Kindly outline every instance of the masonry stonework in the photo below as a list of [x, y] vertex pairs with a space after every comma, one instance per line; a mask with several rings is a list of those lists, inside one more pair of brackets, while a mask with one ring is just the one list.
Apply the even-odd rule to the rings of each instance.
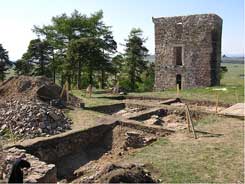
[[177, 82], [182, 89], [198, 87], [213, 86], [220, 84], [220, 74], [221, 52], [222, 21], [220, 17], [214, 14], [203, 14], [199, 15], [182, 16], [170, 17], [152, 18], [155, 25], [155, 90], [162, 90], [170, 88], [176, 88]]

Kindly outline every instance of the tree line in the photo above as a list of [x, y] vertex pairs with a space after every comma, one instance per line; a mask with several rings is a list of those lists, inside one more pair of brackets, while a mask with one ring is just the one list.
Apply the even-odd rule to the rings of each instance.
[[[144, 45], [146, 40], [143, 36], [142, 30], [138, 28], [133, 28], [125, 40], [124, 53], [117, 53], [117, 43], [114, 39], [110, 26], [106, 25], [103, 19], [103, 12], [99, 11], [94, 13], [89, 16], [82, 14], [76, 10], [70, 15], [64, 14], [53, 17], [50, 25], [34, 26], [33, 31], [37, 35], [36, 39], [31, 40], [27, 49], [20, 59], [15, 62], [14, 70], [17, 75], [43, 75], [62, 85], [67, 81], [70, 89], [74, 88], [79, 89], [85, 88], [90, 84], [103, 89], [107, 87], [112, 87], [119, 84], [119, 86], [129, 91], [151, 91], [154, 83], [154, 64], [146, 60], [148, 54], [148, 50]], [[0, 46], [0, 81], [4, 79], [9, 63], [7, 51]]]

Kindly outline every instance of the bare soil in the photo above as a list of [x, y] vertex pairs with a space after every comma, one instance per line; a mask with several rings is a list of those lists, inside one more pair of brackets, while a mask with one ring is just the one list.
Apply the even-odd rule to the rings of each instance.
[[138, 140], [134, 140], [134, 144], [130, 145], [128, 142], [130, 138], [129, 138], [127, 133], [134, 132], [132, 133], [138, 134], [146, 140], [156, 140], [156, 135], [137, 130], [123, 126], [118, 125], [105, 135], [103, 140], [95, 145], [91, 145], [91, 147], [87, 149], [72, 155], [66, 156], [62, 159], [60, 159], [56, 165], [58, 169], [58, 178], [63, 182], [70, 182], [79, 183], [83, 182], [94, 181], [96, 176], [109, 165], [113, 163], [117, 163], [122, 162], [124, 157], [130, 152], [132, 152], [138, 147], [142, 147], [152, 142], [153, 141], [149, 141], [143, 144]]

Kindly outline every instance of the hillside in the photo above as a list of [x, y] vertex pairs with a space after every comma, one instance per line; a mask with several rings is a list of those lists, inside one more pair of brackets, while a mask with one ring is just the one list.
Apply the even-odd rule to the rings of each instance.
[[[226, 63], [237, 64], [244, 64], [244, 57], [222, 57], [222, 63]], [[155, 55], [150, 55], [148, 56], [147, 56], [146, 60], [148, 60], [150, 62], [155, 62]]]

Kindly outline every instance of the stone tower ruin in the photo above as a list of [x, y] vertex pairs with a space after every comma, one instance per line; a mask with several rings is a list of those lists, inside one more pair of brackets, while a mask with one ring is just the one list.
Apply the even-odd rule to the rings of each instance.
[[152, 18], [155, 25], [155, 90], [161, 90], [171, 88], [175, 88], [178, 83], [181, 89], [185, 88], [201, 87], [219, 85], [220, 83], [220, 74], [221, 52], [222, 21], [222, 20], [218, 15], [212, 14], [199, 14], [201, 15], [180, 16], [170, 17]]

